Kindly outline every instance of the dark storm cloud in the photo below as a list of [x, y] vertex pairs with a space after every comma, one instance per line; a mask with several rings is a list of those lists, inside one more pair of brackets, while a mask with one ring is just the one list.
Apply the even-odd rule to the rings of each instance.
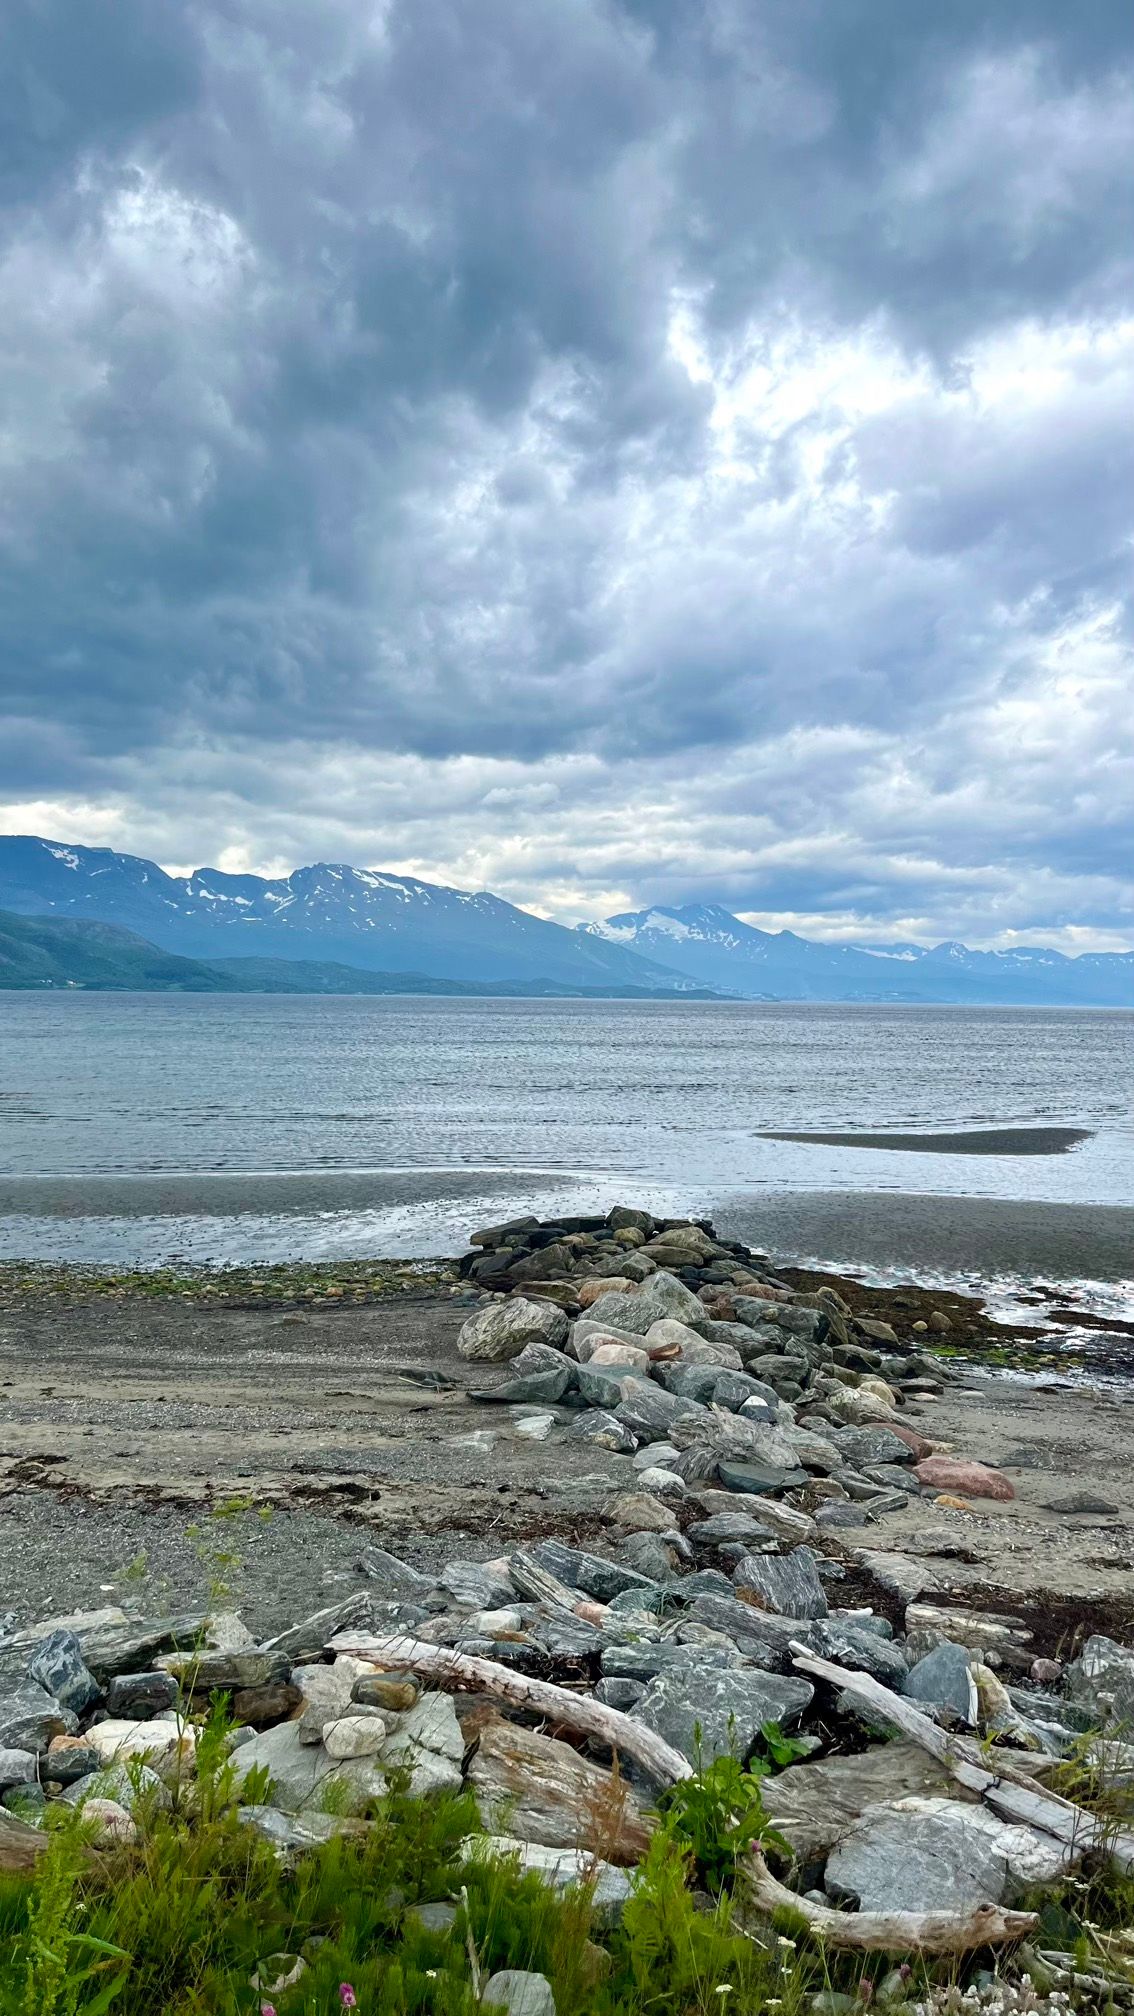
[[601, 4], [603, 0], [397, 0], [120, 6], [98, 19], [76, 4], [18, 4], [6, 17], [7, 124], [1, 150], [0, 786], [9, 827], [30, 807], [177, 861], [228, 845], [258, 862], [337, 852], [486, 881], [557, 911], [709, 893], [757, 910], [999, 930], [1018, 922], [1124, 928], [1131, 892], [1119, 838], [1131, 779], [1123, 629], [1129, 562], [1134, 35], [1124, 6], [962, 0], [933, 16], [893, 0]]

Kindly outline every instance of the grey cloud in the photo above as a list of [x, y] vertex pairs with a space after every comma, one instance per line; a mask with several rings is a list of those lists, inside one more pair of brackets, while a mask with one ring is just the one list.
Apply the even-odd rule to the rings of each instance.
[[[910, 880], [967, 914], [981, 862], [1048, 915], [1074, 899], [1124, 912], [1129, 726], [1118, 663], [1098, 661], [1097, 622], [1119, 649], [1130, 540], [1129, 140], [1134, 102], [1134, 36], [1125, 7], [961, 0], [931, 19], [896, 0], [585, 4], [395, 0], [376, 8], [206, 0], [158, 15], [127, 2], [92, 38], [89, 11], [54, 3], [10, 12], [6, 72], [19, 81], [0, 219], [4, 484], [0, 499], [0, 793], [6, 801], [121, 806], [125, 841], [182, 861], [219, 832], [265, 859], [382, 852], [460, 881], [485, 863], [523, 899], [714, 893], [756, 909], [908, 915]], [[996, 710], [1051, 685], [1015, 737]], [[522, 835], [538, 870], [517, 868], [509, 833]], [[1087, 703], [1065, 670], [1069, 657], [1086, 665]]]

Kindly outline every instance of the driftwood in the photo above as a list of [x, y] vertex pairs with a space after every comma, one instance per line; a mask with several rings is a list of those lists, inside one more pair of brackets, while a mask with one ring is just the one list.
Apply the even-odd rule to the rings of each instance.
[[0, 1873], [29, 1874], [48, 1845], [48, 1838], [43, 1831], [19, 1820], [6, 1812], [0, 1810]]
[[656, 1784], [666, 1787], [694, 1773], [689, 1762], [645, 1725], [590, 1698], [554, 1684], [523, 1676], [496, 1662], [428, 1644], [403, 1635], [373, 1636], [348, 1631], [335, 1637], [330, 1650], [417, 1673], [443, 1690], [485, 1692], [513, 1706], [556, 1720], [635, 1760]]
[[987, 1767], [980, 1746], [971, 1739], [948, 1734], [906, 1698], [897, 1695], [870, 1676], [813, 1656], [804, 1645], [792, 1643], [794, 1668], [840, 1688], [938, 1759], [962, 1787], [973, 1792], [1001, 1819], [1033, 1829], [1060, 1843], [1068, 1868], [1094, 1847], [1107, 1853], [1122, 1873], [1134, 1871], [1134, 1834], [1118, 1830], [1044, 1787], [1005, 1758], [994, 1772]]
[[[443, 1689], [482, 1691], [518, 1708], [543, 1714], [636, 1760], [660, 1786], [668, 1786], [694, 1774], [688, 1760], [627, 1715], [558, 1685], [525, 1678], [490, 1660], [460, 1654], [401, 1635], [378, 1637], [346, 1632], [332, 1641], [331, 1650], [414, 1671]], [[787, 1909], [805, 1920], [812, 1934], [829, 1945], [854, 1950], [960, 1954], [980, 1946], [1007, 1943], [1024, 1938], [1037, 1924], [1034, 1915], [985, 1906], [967, 1912], [891, 1913], [852, 1913], [813, 1904], [775, 1879], [757, 1848], [747, 1855], [741, 1882], [750, 1901], [764, 1915]], [[842, 1674], [841, 1669], [816, 1660], [820, 1676], [854, 1681], [865, 1676]]]
[[789, 1889], [773, 1876], [759, 1850], [752, 1850], [742, 1881], [747, 1897], [766, 1915], [787, 1910], [806, 1921], [809, 1931], [824, 1943], [845, 1949], [932, 1954], [961, 1954], [983, 1946], [1017, 1942], [1034, 1930], [1037, 1920], [1034, 1913], [1010, 1911], [994, 1905], [981, 1905], [966, 1911], [893, 1912], [846, 1912], [813, 1902]]

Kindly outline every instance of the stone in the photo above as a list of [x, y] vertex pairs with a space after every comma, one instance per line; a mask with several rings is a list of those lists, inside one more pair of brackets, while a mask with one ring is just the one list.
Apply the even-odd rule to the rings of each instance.
[[175, 1706], [180, 1692], [174, 1675], [158, 1670], [118, 1676], [109, 1681], [106, 1692], [106, 1709], [111, 1718], [124, 1717], [140, 1720], [162, 1713]]
[[303, 1698], [299, 1688], [287, 1681], [259, 1687], [238, 1690], [232, 1698], [232, 1710], [235, 1720], [242, 1725], [261, 1727], [289, 1717], [302, 1704]]
[[375, 1755], [382, 1747], [387, 1735], [387, 1726], [380, 1714], [351, 1714], [325, 1725], [323, 1732], [323, 1743], [328, 1755], [337, 1761]]
[[506, 2012], [506, 2016], [556, 2016], [556, 2003], [550, 1982], [542, 1974], [508, 1968], [493, 1974], [485, 1984], [481, 1996], [482, 2005], [487, 2009], [496, 2009]]
[[949, 1798], [915, 1795], [869, 1808], [835, 1843], [827, 1861], [825, 1883], [832, 1894], [857, 1898], [860, 1910], [889, 1912], [964, 1911], [982, 1904], [997, 1904], [1017, 1888], [1054, 1879], [1062, 1870], [1061, 1844], [1022, 1827], [1002, 1823], [983, 1808]]
[[623, 1384], [620, 1400], [615, 1410], [618, 1419], [641, 1440], [660, 1439], [671, 1431], [679, 1421], [696, 1422], [707, 1410], [697, 1408], [695, 1403], [670, 1395], [650, 1380], [630, 1379]]
[[861, 1317], [856, 1318], [856, 1326], [859, 1332], [872, 1343], [891, 1346], [898, 1346], [900, 1341], [891, 1324], [881, 1320]]
[[384, 1549], [371, 1545], [365, 1549], [357, 1565], [363, 1573], [394, 1593], [408, 1596], [425, 1594], [434, 1588], [433, 1578], [423, 1574]]
[[915, 1452], [895, 1426], [848, 1428], [836, 1432], [834, 1438], [840, 1457], [847, 1466], [856, 1470], [879, 1465], [911, 1464]]
[[825, 1394], [825, 1404], [828, 1410], [848, 1425], [859, 1426], [889, 1419], [893, 1412], [893, 1403], [864, 1387], [841, 1386], [839, 1390]]
[[954, 1493], [970, 1498], [983, 1498], [1004, 1502], [1014, 1499], [1015, 1491], [1009, 1479], [1001, 1472], [971, 1459], [934, 1455], [919, 1461], [915, 1466], [915, 1474], [922, 1485], [935, 1490]]
[[931, 1563], [912, 1556], [866, 1549], [858, 1549], [855, 1558], [882, 1590], [907, 1604], [926, 1592], [934, 1592], [940, 1587], [940, 1578]]
[[409, 1772], [407, 1790], [411, 1797], [423, 1797], [437, 1790], [460, 1789], [465, 1743], [452, 1701], [448, 1695], [432, 1692], [422, 1694], [415, 1706], [406, 1713], [380, 1753], [383, 1768], [391, 1772]]
[[41, 1760], [41, 1775], [65, 1786], [99, 1771], [101, 1761], [97, 1753], [79, 1736], [63, 1736], [53, 1739]]
[[582, 1309], [588, 1309], [603, 1296], [609, 1294], [630, 1292], [635, 1284], [625, 1275], [596, 1277], [583, 1281], [578, 1285], [577, 1300]]
[[655, 1229], [655, 1222], [650, 1213], [635, 1207], [615, 1206], [608, 1212], [606, 1222], [614, 1233], [626, 1229], [632, 1229], [642, 1234], [644, 1238], [651, 1238]]
[[1061, 1514], [1081, 1514], [1107, 1517], [1119, 1514], [1120, 1508], [1117, 1503], [1091, 1491], [1075, 1491], [1043, 1504], [1042, 1509]]
[[56, 1630], [42, 1640], [28, 1661], [27, 1670], [29, 1678], [76, 1716], [81, 1716], [100, 1699], [101, 1689], [85, 1665], [77, 1636], [69, 1630]]
[[261, 1649], [266, 1652], [284, 1652], [293, 1661], [317, 1658], [325, 1651], [337, 1633], [350, 1629], [368, 1630], [373, 1620], [372, 1598], [366, 1592], [357, 1592], [338, 1603], [321, 1609], [265, 1642]]
[[606, 1366], [619, 1367], [627, 1374], [634, 1373], [643, 1374], [649, 1369], [649, 1353], [643, 1348], [635, 1348], [616, 1339], [596, 1343], [587, 1362], [590, 1368]]
[[596, 1685], [593, 1691], [596, 1700], [621, 1712], [627, 1712], [634, 1707], [645, 1691], [645, 1683], [628, 1677], [612, 1676], [602, 1678]]
[[249, 1649], [255, 1645], [256, 1641], [253, 1634], [235, 1612], [217, 1612], [210, 1617], [204, 1629], [203, 1642], [208, 1649], [231, 1651]]
[[813, 1699], [813, 1688], [803, 1679], [786, 1678], [752, 1668], [717, 1668], [699, 1665], [674, 1666], [656, 1676], [633, 1711], [633, 1718], [653, 1730], [696, 1765], [729, 1753], [745, 1759], [754, 1748], [764, 1724], [773, 1721], [786, 1728], [796, 1722]]
[[36, 1754], [26, 1749], [0, 1747], [0, 1790], [5, 1790], [13, 1786], [35, 1783], [38, 1779], [38, 1762]]
[[808, 1482], [807, 1473], [800, 1466], [782, 1467], [751, 1461], [722, 1460], [717, 1467], [721, 1482], [733, 1491], [750, 1495], [763, 1496], [802, 1487]]
[[172, 1795], [157, 1773], [150, 1767], [134, 1759], [127, 1763], [113, 1763], [69, 1783], [61, 1796], [61, 1803], [85, 1810], [88, 1800], [100, 1798], [113, 1800], [131, 1814], [140, 1807], [152, 1807], [165, 1811], [172, 1807]]
[[470, 1397], [475, 1401], [518, 1405], [532, 1403], [553, 1405], [559, 1401], [573, 1384], [576, 1368], [565, 1359], [556, 1370], [540, 1370], [520, 1377], [510, 1378], [494, 1388], [479, 1388], [471, 1390]]
[[1122, 1646], [1105, 1635], [1095, 1634], [1088, 1638], [1080, 1655], [1067, 1666], [1064, 1676], [1064, 1689], [1071, 1703], [1088, 1710], [1097, 1726], [1104, 1727], [1111, 1723], [1128, 1725], [1134, 1722], [1134, 1649]]
[[757, 1420], [764, 1419], [770, 1422], [776, 1419], [776, 1396], [762, 1381], [743, 1371], [724, 1370], [715, 1380], [711, 1394], [713, 1404], [738, 1412], [742, 1407]]
[[643, 1314], [650, 1317], [645, 1329], [658, 1320], [672, 1318], [696, 1331], [708, 1319], [704, 1304], [672, 1273], [659, 1268], [630, 1300], [643, 1305]]
[[516, 1297], [504, 1303], [493, 1304], [466, 1320], [458, 1335], [457, 1346], [459, 1354], [466, 1359], [493, 1362], [505, 1362], [515, 1358], [528, 1343], [539, 1342], [552, 1346], [565, 1345], [568, 1333], [567, 1316], [553, 1303], [544, 1299]]
[[163, 1671], [195, 1693], [259, 1687], [287, 1681], [291, 1670], [292, 1658], [284, 1651], [256, 1648], [234, 1652], [202, 1650], [194, 1653], [168, 1655], [163, 1661]]
[[239, 1809], [235, 1818], [242, 1824], [249, 1827], [281, 1852], [301, 1850], [317, 1847], [338, 1836], [363, 1836], [366, 1831], [366, 1824], [354, 1818], [314, 1810], [301, 1816], [288, 1814], [270, 1806], [247, 1805]]
[[868, 1809], [913, 1795], [947, 1794], [952, 1784], [947, 1770], [918, 1746], [903, 1738], [861, 1752], [797, 1764], [766, 1779], [760, 1788], [764, 1810], [802, 1863], [820, 1858]]
[[494, 1608], [514, 1602], [517, 1592], [506, 1569], [497, 1565], [452, 1559], [441, 1571], [437, 1579], [438, 1584], [457, 1604], [480, 1610]]
[[87, 1799], [82, 1807], [85, 1836], [95, 1846], [131, 1845], [138, 1839], [137, 1828], [128, 1811], [114, 1799], [96, 1796]]
[[115, 1676], [153, 1666], [158, 1656], [182, 1649], [189, 1652], [202, 1645], [208, 1621], [207, 1613], [195, 1612], [160, 1618], [76, 1629], [85, 1664], [96, 1679], [104, 1685]]
[[406, 1916], [425, 1931], [442, 1936], [450, 1934], [453, 1930], [458, 1915], [456, 1906], [442, 1901], [432, 1901], [412, 1907]]
[[648, 1848], [650, 1831], [630, 1785], [579, 1754], [571, 1745], [504, 1720], [487, 1723], [467, 1773], [486, 1832], [498, 1832], [506, 1824], [513, 1837], [557, 1847], [596, 1849], [600, 1832], [604, 1857], [618, 1864], [637, 1864]]
[[578, 1362], [588, 1362], [595, 1348], [601, 1343], [611, 1341], [626, 1345], [632, 1352], [644, 1349], [644, 1332], [636, 1332], [620, 1327], [612, 1321], [594, 1320], [593, 1316], [576, 1321], [572, 1328], [569, 1341], [569, 1354]]
[[577, 1849], [549, 1847], [543, 1844], [525, 1842], [510, 1836], [475, 1834], [461, 1842], [461, 1856], [465, 1862], [515, 1860], [522, 1873], [534, 1873], [551, 1888], [561, 1893], [579, 1886], [587, 1886], [595, 1918], [601, 1923], [609, 1925], [617, 1922], [631, 1893], [631, 1879], [625, 1870]]
[[808, 1642], [814, 1652], [848, 1669], [866, 1672], [892, 1690], [900, 1691], [907, 1675], [908, 1663], [905, 1653], [897, 1644], [871, 1630], [839, 1617], [814, 1620], [807, 1633]]
[[660, 1599], [662, 1593], [648, 1578], [607, 1559], [565, 1545], [553, 1540], [545, 1540], [532, 1547], [531, 1552], [537, 1563], [567, 1586], [605, 1603], [628, 1591]]
[[642, 1378], [641, 1370], [631, 1365], [608, 1361], [597, 1365], [590, 1359], [577, 1366], [577, 1386], [582, 1399], [590, 1406], [606, 1411], [617, 1409], [621, 1405], [624, 1388], [628, 1381]]
[[[618, 1544], [618, 1559], [656, 1585], [667, 1585], [673, 1582], [679, 1558], [676, 1547], [678, 1537], [672, 1526], [665, 1540], [655, 1532], [637, 1531], [627, 1534]], [[624, 1597], [615, 1599], [621, 1601], [630, 1600]]]
[[687, 1488], [685, 1482], [679, 1474], [654, 1464], [642, 1469], [639, 1474], [639, 1482], [643, 1491], [651, 1494], [654, 1498], [680, 1500], [684, 1499]]
[[302, 1742], [297, 1722], [286, 1722], [259, 1733], [232, 1754], [230, 1761], [236, 1786], [242, 1785], [251, 1772], [267, 1769], [272, 1783], [272, 1804], [286, 1814], [297, 1814], [307, 1809], [317, 1809], [328, 1795], [355, 1808], [384, 1793], [387, 1781], [370, 1757], [335, 1762], [321, 1745]]
[[977, 1718], [977, 1694], [971, 1671], [972, 1654], [966, 1647], [949, 1640], [944, 1640], [913, 1665], [901, 1685], [901, 1692], [908, 1698], [951, 1712], [951, 1716], [967, 1727], [975, 1727]]
[[771, 1527], [743, 1506], [738, 1506], [735, 1512], [723, 1512], [693, 1523], [686, 1530], [686, 1537], [696, 1546], [706, 1548], [740, 1546], [746, 1551], [755, 1551], [770, 1543], [778, 1545], [778, 1537]]
[[711, 1403], [719, 1379], [724, 1375], [717, 1364], [701, 1364], [678, 1359], [657, 1364], [654, 1376], [665, 1391], [675, 1397], [703, 1405]]
[[734, 1585], [750, 1605], [781, 1617], [802, 1618], [824, 1618], [828, 1612], [828, 1602], [818, 1574], [817, 1558], [809, 1547], [801, 1546], [782, 1556], [747, 1555], [738, 1563], [733, 1575]]
[[84, 1739], [87, 1745], [96, 1752], [103, 1764], [124, 1764], [133, 1759], [142, 1759], [160, 1774], [170, 1762], [191, 1757], [196, 1733], [192, 1725], [151, 1718], [143, 1721], [128, 1719], [109, 1719], [92, 1725]]
[[523, 1245], [526, 1235], [540, 1230], [539, 1219], [530, 1215], [501, 1223], [472, 1233], [469, 1240], [470, 1245], [486, 1249], [493, 1249], [503, 1245]]
[[582, 1441], [615, 1453], [630, 1454], [637, 1448], [637, 1441], [631, 1430], [607, 1410], [598, 1409], [581, 1414], [568, 1428], [567, 1434], [570, 1439]]
[[415, 1675], [406, 1670], [393, 1670], [382, 1672], [373, 1672], [360, 1676], [352, 1685], [351, 1700], [360, 1705], [371, 1706], [397, 1713], [413, 1707], [421, 1691], [421, 1683]]
[[0, 1694], [0, 1748], [32, 1751], [38, 1753], [46, 1750], [53, 1737], [76, 1732], [78, 1725], [77, 1717], [39, 1686], [29, 1681], [11, 1691]]
[[[612, 1524], [629, 1532], [664, 1533], [673, 1529], [674, 1514], [672, 1509], [653, 1497], [644, 1489], [620, 1494], [609, 1502], [604, 1509], [604, 1516]], [[684, 1492], [683, 1481], [678, 1477], [677, 1483]]]
[[294, 1668], [291, 1682], [299, 1689], [304, 1705], [296, 1725], [300, 1742], [314, 1746], [321, 1744], [324, 1725], [350, 1713], [353, 1686], [358, 1679], [374, 1670], [371, 1663], [350, 1655], [339, 1655], [332, 1664], [316, 1664]]
[[716, 1366], [721, 1369], [739, 1370], [742, 1362], [739, 1351], [732, 1344], [715, 1342], [705, 1338], [685, 1322], [671, 1318], [663, 1318], [653, 1323], [646, 1334], [646, 1346], [653, 1352], [675, 1347], [684, 1363]]

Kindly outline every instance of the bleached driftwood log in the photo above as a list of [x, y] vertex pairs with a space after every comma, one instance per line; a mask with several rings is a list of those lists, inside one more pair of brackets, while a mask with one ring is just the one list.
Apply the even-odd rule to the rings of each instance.
[[[636, 1760], [659, 1785], [668, 1786], [694, 1774], [688, 1760], [632, 1718], [569, 1689], [520, 1676], [498, 1663], [396, 1635], [382, 1637], [346, 1632], [336, 1638], [329, 1649], [415, 1672], [445, 1690], [485, 1692], [515, 1707], [544, 1715]], [[815, 1905], [777, 1881], [758, 1850], [752, 1850], [742, 1881], [749, 1902], [765, 1915], [788, 1909], [805, 1920], [812, 1934], [832, 1946], [858, 1950], [958, 1954], [985, 1945], [1009, 1943], [1023, 1938], [1035, 1927], [1035, 1916], [986, 1905], [967, 1912], [891, 1913], [851, 1913]]]
[[422, 1642], [403, 1635], [375, 1636], [347, 1631], [333, 1639], [330, 1649], [394, 1668], [404, 1668], [430, 1680], [436, 1687], [449, 1691], [471, 1691], [489, 1694], [515, 1707], [547, 1716], [635, 1760], [656, 1784], [666, 1787], [693, 1773], [691, 1763], [646, 1726], [588, 1696], [550, 1683], [523, 1676], [496, 1662]]
[[752, 1850], [742, 1882], [747, 1898], [767, 1915], [788, 1910], [805, 1920], [811, 1933], [824, 1942], [848, 1950], [909, 1952], [927, 1955], [961, 1954], [983, 1946], [1017, 1942], [1033, 1930], [1038, 1922], [1034, 1913], [1010, 1911], [994, 1905], [981, 1905], [965, 1911], [892, 1912], [846, 1912], [814, 1902], [797, 1894], [775, 1878], [758, 1849]]
[[792, 1644], [793, 1664], [799, 1672], [827, 1681], [901, 1731], [945, 1766], [958, 1783], [976, 1794], [999, 1818], [1034, 1829], [1061, 1844], [1068, 1868], [1094, 1847], [1106, 1852], [1124, 1874], [1134, 1870], [1134, 1835], [1099, 1821], [1074, 1803], [1039, 1785], [1005, 1759], [994, 1772], [987, 1767], [981, 1749], [972, 1739], [949, 1734], [913, 1704], [869, 1676], [814, 1656], [798, 1641]]

